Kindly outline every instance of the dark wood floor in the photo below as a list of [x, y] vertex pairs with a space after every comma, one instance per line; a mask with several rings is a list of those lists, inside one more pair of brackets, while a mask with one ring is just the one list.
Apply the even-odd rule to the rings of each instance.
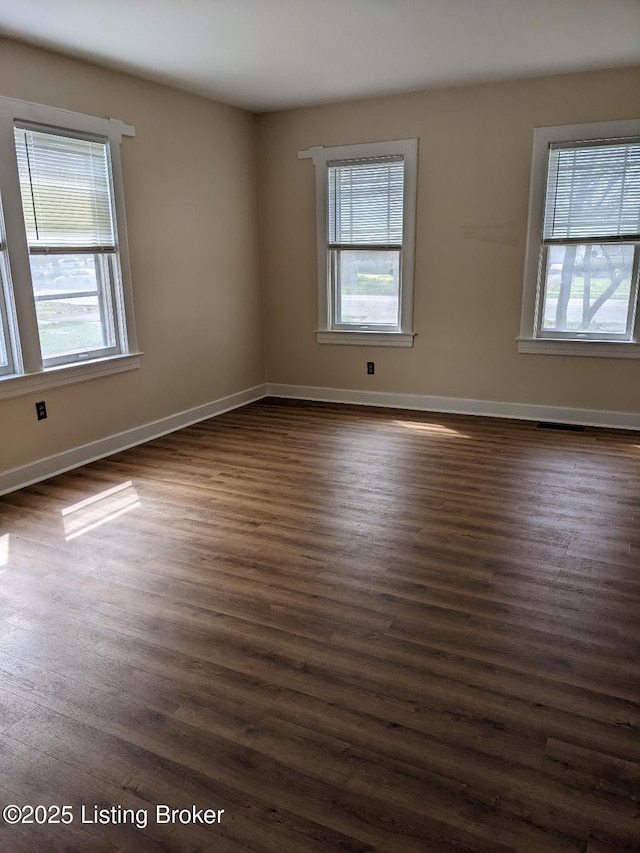
[[[640, 849], [638, 659], [640, 578], [640, 435], [588, 429], [582, 433], [537, 429], [535, 424], [266, 400], [0, 499], [0, 804], [72, 805], [72, 824], [0, 826], [0, 851], [212, 851], [220, 853], [493, 851], [619, 851]], [[224, 810], [220, 823], [207, 826], [157, 823], [155, 806]], [[82, 803], [85, 820], [110, 807], [109, 824], [82, 823]], [[131, 825], [123, 809], [136, 810], [146, 829]]]

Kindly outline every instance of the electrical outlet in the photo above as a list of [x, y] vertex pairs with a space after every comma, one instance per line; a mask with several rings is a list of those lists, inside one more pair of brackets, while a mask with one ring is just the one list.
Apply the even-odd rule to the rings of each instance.
[[367, 374], [370, 375], [374, 375], [375, 373], [375, 363], [371, 361], [367, 362]]
[[47, 413], [46, 408], [45, 401], [40, 401], [35, 403], [35, 406], [37, 414], [37, 420], [47, 419]]

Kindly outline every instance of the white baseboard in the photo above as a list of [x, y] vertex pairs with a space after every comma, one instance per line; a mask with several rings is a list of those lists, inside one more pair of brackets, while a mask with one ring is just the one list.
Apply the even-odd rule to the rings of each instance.
[[451, 413], [570, 424], [632, 430], [640, 430], [640, 414], [621, 412], [491, 401], [423, 395], [389, 393], [267, 383], [267, 396], [317, 401], [343, 403], [445, 413]]
[[146, 442], [260, 399], [266, 395], [266, 385], [259, 385], [214, 401], [75, 448], [50, 456], [29, 464], [0, 473], [0, 495], [7, 493]]
[[0, 473], [0, 495], [5, 494], [154, 439], [268, 396], [304, 400], [352, 404], [433, 412], [462, 414], [581, 425], [640, 431], [640, 414], [620, 412], [525, 404], [386, 392], [376, 392], [268, 383], [254, 387], [220, 399], [69, 450], [5, 472]]

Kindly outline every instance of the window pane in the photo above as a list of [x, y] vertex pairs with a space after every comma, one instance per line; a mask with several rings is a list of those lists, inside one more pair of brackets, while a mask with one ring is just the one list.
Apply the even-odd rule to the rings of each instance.
[[543, 238], [599, 238], [617, 236], [630, 238], [640, 233], [640, 140], [631, 140], [600, 144], [586, 143], [551, 148], [549, 154], [544, 227]]
[[555, 245], [548, 248], [546, 265], [542, 327], [543, 331], [570, 332], [601, 334], [626, 334], [628, 327], [631, 281], [634, 256], [634, 246], [629, 244], [585, 245]]
[[8, 339], [6, 308], [4, 300], [4, 286], [3, 279], [6, 274], [6, 261], [5, 252], [0, 251], [0, 373], [8, 373], [10, 366], [9, 355], [9, 351], [7, 343]]
[[108, 257], [103, 255], [38, 255], [30, 257], [34, 295], [36, 300], [36, 310], [43, 360], [110, 348], [114, 343]]
[[335, 254], [336, 270], [336, 320], [338, 324], [398, 326], [399, 321], [399, 307], [400, 255], [399, 251], [375, 251], [337, 250]]
[[48, 248], [93, 247], [115, 247], [115, 235], [111, 206], [111, 188], [107, 142], [61, 136], [53, 133], [15, 127], [15, 141], [25, 223], [29, 247], [42, 246]]
[[372, 159], [362, 162], [345, 161], [328, 167], [328, 222], [329, 242], [335, 244], [371, 244], [402, 245], [403, 230], [404, 162], [402, 157]]
[[8, 351], [5, 339], [4, 323], [1, 322], [2, 318], [0, 318], [0, 373], [6, 372], [9, 366], [8, 355]]

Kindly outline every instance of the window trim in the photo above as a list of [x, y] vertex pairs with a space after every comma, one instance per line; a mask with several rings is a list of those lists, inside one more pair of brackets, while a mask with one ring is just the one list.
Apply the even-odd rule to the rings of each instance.
[[[544, 214], [549, 144], [556, 143], [631, 137], [640, 136], [640, 119], [558, 126], [534, 128], [532, 162], [530, 180], [529, 206], [520, 330], [517, 340], [519, 353], [567, 356], [576, 356], [620, 358], [640, 358], [640, 307], [637, 296], [631, 340], [620, 340], [620, 336], [609, 339], [581, 336], [578, 332], [574, 338], [565, 334], [541, 336], [536, 326], [539, 301], [542, 297], [539, 281]], [[636, 265], [640, 250], [636, 248]]]
[[[0, 399], [18, 396], [34, 391], [78, 382], [139, 367], [140, 361], [135, 324], [120, 152], [122, 136], [135, 136], [135, 128], [116, 119], [94, 117], [66, 110], [0, 96], [0, 185], [3, 212], [7, 265], [4, 289], [10, 332], [7, 344], [13, 351], [13, 372], [0, 376]], [[102, 354], [59, 365], [43, 367], [31, 280], [28, 246], [24, 221], [14, 138], [14, 124], [40, 126], [49, 130], [104, 138], [108, 143], [120, 273], [120, 313], [122, 320], [122, 351], [106, 357]], [[20, 315], [19, 344], [16, 315]], [[29, 287], [12, 284], [18, 282], [29, 282]]]
[[[317, 305], [318, 327], [315, 331], [317, 342], [321, 344], [339, 344], [412, 347], [415, 334], [413, 328], [414, 282], [418, 155], [418, 138], [326, 147], [317, 146], [298, 152], [298, 159], [312, 159], [315, 167], [316, 202], [317, 272]], [[328, 268], [329, 258], [327, 199], [327, 165], [329, 161], [352, 160], [401, 154], [404, 161], [403, 240], [401, 251], [400, 318], [399, 330], [390, 331], [374, 328], [349, 329], [333, 323], [332, 311], [331, 282]]]

